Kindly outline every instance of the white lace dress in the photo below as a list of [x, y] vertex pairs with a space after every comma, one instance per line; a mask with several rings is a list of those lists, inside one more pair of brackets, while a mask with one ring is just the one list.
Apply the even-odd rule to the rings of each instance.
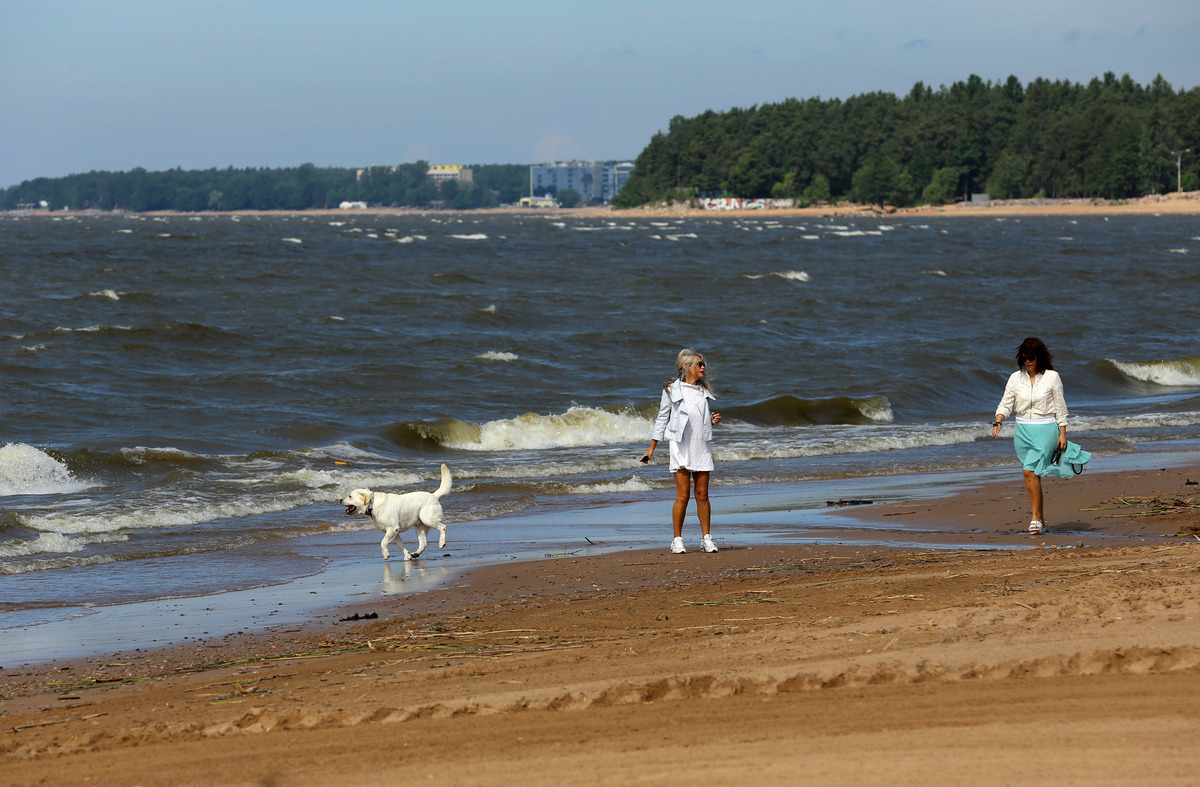
[[699, 386], [681, 383], [681, 388], [683, 395], [683, 405], [689, 417], [680, 441], [670, 441], [670, 470], [673, 473], [683, 467], [692, 472], [713, 470], [713, 460], [709, 444], [704, 438], [704, 424], [711, 419], [708, 401], [705, 391]]

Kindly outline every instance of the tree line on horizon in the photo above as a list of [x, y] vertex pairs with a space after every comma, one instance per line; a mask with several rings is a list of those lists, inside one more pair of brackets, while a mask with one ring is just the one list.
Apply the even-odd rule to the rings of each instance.
[[[999, 84], [975, 76], [935, 90], [919, 81], [902, 100], [887, 92], [872, 92], [844, 99], [788, 99], [779, 103], [671, 119], [667, 132], [654, 135], [636, 160], [634, 173], [612, 204], [628, 208], [655, 202], [689, 202], [699, 197], [782, 198], [804, 205], [844, 200], [894, 205], [945, 204], [982, 191], [997, 199], [1042, 197], [1128, 199], [1155, 193], [1200, 190], [1200, 87], [1176, 91], [1159, 75], [1145, 87], [1110, 72], [1085, 84], [1037, 78], [1025, 86], [1014, 76]], [[529, 165], [473, 165], [473, 183], [428, 180], [427, 161], [362, 169], [303, 166], [291, 168], [91, 172], [56, 178], [37, 178], [0, 191], [0, 211], [46, 202], [50, 208], [149, 211], [305, 210], [361, 201], [373, 206], [470, 209], [514, 203], [529, 192]]]
[[[1109, 72], [1085, 85], [1039, 78], [1024, 86], [1014, 75], [999, 84], [975, 76], [935, 90], [919, 81], [903, 99], [886, 92], [871, 92], [843, 100], [811, 98], [671, 119], [667, 132], [656, 134], [636, 160], [634, 173], [614, 202], [617, 207], [633, 207], [656, 202], [688, 202], [699, 197], [780, 198], [804, 205], [843, 200], [901, 206], [949, 203], [983, 191], [995, 199], [1030, 198], [1101, 198], [1118, 200], [1175, 191], [1180, 173], [1184, 191], [1200, 189], [1197, 154], [1200, 149], [1200, 87], [1176, 91], [1159, 75], [1146, 87]], [[1177, 172], [1178, 154], [1183, 154], [1181, 173]]]
[[474, 182], [462, 183], [450, 179], [439, 184], [427, 179], [428, 162], [420, 161], [396, 166], [375, 166], [360, 170], [348, 168], [318, 167], [310, 163], [291, 168], [237, 168], [149, 171], [139, 167], [127, 172], [96, 171], [55, 178], [37, 178], [0, 191], [0, 209], [11, 210], [45, 201], [50, 209], [83, 209], [145, 211], [170, 210], [187, 212], [249, 210], [301, 210], [337, 206], [344, 202], [363, 202], [377, 206], [417, 207], [484, 208], [518, 201], [529, 190], [529, 165], [472, 165]]

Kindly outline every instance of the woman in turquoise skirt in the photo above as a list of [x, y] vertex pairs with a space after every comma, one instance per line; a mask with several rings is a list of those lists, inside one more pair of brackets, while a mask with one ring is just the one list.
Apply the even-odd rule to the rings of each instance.
[[1031, 506], [1031, 520], [1027, 531], [1035, 536], [1045, 530], [1041, 477], [1050, 473], [1062, 478], [1069, 478], [1082, 471], [1092, 455], [1067, 440], [1066, 433], [1068, 415], [1061, 378], [1053, 368], [1049, 351], [1039, 338], [1031, 337], [1025, 339], [1016, 352], [1017, 371], [1010, 376], [992, 424], [994, 438], [999, 436], [1001, 424], [1008, 415], [1015, 413], [1014, 448], [1023, 468], [1026, 488]]

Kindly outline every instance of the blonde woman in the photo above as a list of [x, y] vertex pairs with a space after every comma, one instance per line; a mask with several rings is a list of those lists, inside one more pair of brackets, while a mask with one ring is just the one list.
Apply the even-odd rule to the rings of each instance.
[[720, 413], [710, 412], [709, 400], [716, 399], [707, 378], [707, 365], [702, 355], [691, 349], [682, 349], [676, 358], [676, 376], [664, 386], [651, 442], [641, 461], [649, 464], [659, 441], [669, 439], [670, 469], [675, 478], [677, 492], [672, 515], [674, 534], [670, 549], [672, 553], [679, 554], [686, 552], [682, 537], [682, 528], [689, 500], [694, 491], [697, 512], [702, 532], [701, 546], [705, 552], [718, 552], [710, 533], [711, 508], [708, 495], [709, 479], [713, 466], [711, 448], [712, 426], [721, 423]]

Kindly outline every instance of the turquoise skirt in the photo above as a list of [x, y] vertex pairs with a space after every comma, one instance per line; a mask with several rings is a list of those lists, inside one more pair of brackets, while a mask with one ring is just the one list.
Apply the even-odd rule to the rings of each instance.
[[1091, 453], [1082, 450], [1079, 445], [1068, 441], [1067, 448], [1056, 463], [1050, 463], [1058, 443], [1059, 427], [1054, 423], [1019, 423], [1015, 425], [1014, 442], [1015, 450], [1024, 470], [1031, 471], [1040, 476], [1052, 474], [1062, 478], [1070, 478], [1083, 471], [1084, 467], [1091, 457]]

